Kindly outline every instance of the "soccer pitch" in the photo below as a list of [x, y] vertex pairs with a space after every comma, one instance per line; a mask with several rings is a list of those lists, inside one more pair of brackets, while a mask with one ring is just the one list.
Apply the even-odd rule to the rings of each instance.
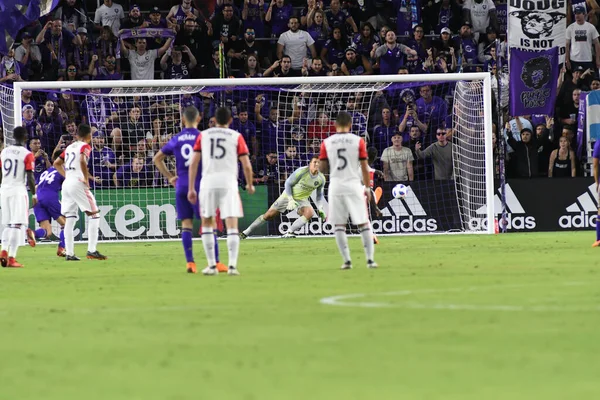
[[[294, 399], [592, 399], [600, 392], [598, 357], [600, 353], [600, 250], [591, 248], [594, 232], [578, 233], [516, 234], [489, 236], [440, 236], [382, 237], [376, 251], [377, 270], [367, 270], [359, 237], [350, 239], [354, 270], [340, 271], [341, 260], [333, 238], [282, 240], [247, 240], [240, 243], [239, 277], [188, 275], [179, 242], [156, 243], [100, 244], [99, 248], [110, 260], [67, 263], [55, 256], [55, 245], [21, 249], [18, 258], [27, 268], [0, 270], [0, 399], [8, 399]], [[198, 268], [205, 266], [201, 241], [194, 242]], [[85, 255], [85, 245], [76, 245], [76, 253]], [[226, 260], [226, 243], [220, 240], [221, 253]]]

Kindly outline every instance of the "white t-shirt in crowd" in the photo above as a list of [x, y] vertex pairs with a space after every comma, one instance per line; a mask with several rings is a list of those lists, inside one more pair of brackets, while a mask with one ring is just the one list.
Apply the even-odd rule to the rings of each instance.
[[566, 39], [570, 41], [570, 60], [577, 62], [590, 62], [593, 60], [592, 53], [592, 44], [593, 40], [598, 38], [599, 36], [597, 29], [593, 25], [588, 22], [584, 22], [583, 24], [579, 24], [576, 22], [568, 26], [566, 30]]
[[116, 37], [118, 37], [118, 33], [120, 29], [121, 22], [125, 17], [123, 9], [121, 5], [114, 2], [110, 8], [103, 4], [98, 9], [97, 7], [95, 14], [94, 23], [103, 26], [107, 25], [111, 26], [113, 32]]
[[472, 32], [477, 33], [485, 33], [488, 26], [490, 26], [490, 21], [489, 12], [496, 9], [494, 2], [491, 0], [484, 0], [480, 3], [478, 3], [474, 0], [465, 0], [463, 7], [463, 9], [467, 9], [470, 10], [471, 19], [472, 27]]
[[295, 33], [289, 30], [280, 35], [277, 43], [284, 46], [284, 54], [290, 56], [291, 60], [291, 67], [294, 69], [298, 69], [302, 68], [303, 60], [307, 54], [307, 47], [315, 43], [313, 39], [308, 32], [301, 30], [296, 31]]
[[157, 48], [152, 50], [148, 50], [142, 55], [138, 54], [137, 51], [129, 51], [128, 55], [128, 59], [130, 63], [131, 73], [131, 80], [150, 80], [154, 79], [154, 71], [155, 73], [154, 62], [157, 57], [158, 59], [158, 52]]

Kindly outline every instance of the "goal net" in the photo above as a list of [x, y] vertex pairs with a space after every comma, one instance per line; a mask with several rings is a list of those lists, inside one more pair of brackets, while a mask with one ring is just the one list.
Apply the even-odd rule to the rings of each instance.
[[[160, 239], [177, 238], [181, 233], [174, 206], [174, 191], [157, 171], [151, 158], [181, 127], [181, 110], [192, 104], [202, 112], [201, 129], [213, 126], [214, 112], [218, 106], [229, 106], [233, 115], [232, 127], [242, 133], [249, 145], [257, 189], [253, 197], [240, 190], [246, 217], [239, 222], [242, 230], [266, 210], [284, 189], [285, 179], [297, 168], [308, 164], [311, 156], [318, 153], [322, 140], [335, 132], [334, 121], [340, 110], [353, 115], [353, 132], [363, 137], [374, 157], [372, 166], [386, 175], [375, 179], [375, 187], [381, 188], [378, 204], [382, 216], [372, 215], [375, 233], [493, 232], [491, 209], [493, 192], [491, 157], [491, 111], [489, 77], [485, 74], [449, 75], [237, 79], [215, 80], [44, 82], [17, 82], [14, 87], [2, 86], [0, 100], [5, 143], [10, 144], [15, 121], [27, 127], [31, 136], [40, 137], [43, 149], [51, 156], [71, 141], [77, 123], [85, 122], [93, 127], [93, 151], [89, 166], [94, 179], [92, 185], [102, 216], [100, 234], [102, 240]], [[256, 235], [282, 235], [297, 216], [293, 211], [257, 230]], [[330, 224], [315, 217], [297, 234], [314, 235], [333, 233]], [[391, 190], [399, 182], [410, 187], [402, 199], [392, 199]], [[86, 239], [86, 220], [80, 217], [77, 239]], [[439, 131], [449, 138], [447, 145], [438, 143]], [[174, 167], [173, 160], [167, 160], [167, 166]], [[310, 202], [316, 208], [315, 193]], [[240, 175], [240, 188], [246, 185]], [[402, 139], [401, 147], [393, 144]]]

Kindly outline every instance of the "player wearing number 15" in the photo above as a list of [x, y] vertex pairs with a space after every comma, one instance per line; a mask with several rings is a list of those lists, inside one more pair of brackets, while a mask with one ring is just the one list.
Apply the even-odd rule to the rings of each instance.
[[320, 170], [324, 173], [330, 173], [329, 199], [329, 216], [328, 221], [335, 225], [335, 232], [336, 242], [344, 261], [341, 269], [351, 269], [352, 265], [345, 228], [349, 216], [354, 224], [358, 225], [365, 251], [368, 268], [376, 268], [378, 264], [374, 263], [374, 244], [365, 201], [365, 194], [370, 201], [370, 176], [368, 162], [368, 156], [364, 140], [356, 135], [349, 133], [352, 125], [352, 116], [345, 112], [340, 112], [336, 120], [336, 134], [325, 139], [322, 143], [320, 153]]
[[254, 194], [251, 165], [249, 160], [247, 144], [240, 133], [228, 128], [232, 118], [230, 110], [224, 107], [220, 107], [215, 111], [216, 126], [200, 133], [194, 146], [194, 153], [188, 172], [188, 200], [194, 205], [198, 198], [194, 185], [200, 161], [202, 161], [202, 177], [200, 185], [200, 212], [202, 220], [202, 240], [208, 263], [208, 267], [203, 270], [203, 275], [218, 275], [214, 251], [215, 241], [213, 233], [213, 224], [217, 209], [225, 220], [227, 227], [227, 236], [229, 275], [239, 275], [237, 268], [237, 262], [240, 239], [238, 235], [238, 218], [243, 217], [243, 211], [237, 183], [238, 175], [238, 158], [241, 163], [246, 181], [246, 189], [249, 194]]
[[66, 261], [79, 261], [74, 252], [74, 229], [79, 209], [89, 217], [88, 228], [88, 245], [87, 258], [103, 260], [107, 257], [98, 252], [96, 248], [98, 239], [100, 219], [99, 212], [94, 195], [90, 191], [89, 185], [90, 175], [87, 165], [91, 150], [91, 126], [84, 124], [78, 126], [77, 140], [67, 147], [53, 165], [59, 173], [65, 177], [62, 188], [62, 195], [61, 214], [66, 218], [64, 232], [66, 256]]
[[19, 245], [22, 240], [21, 227], [28, 224], [28, 217], [29, 201], [26, 184], [31, 192], [33, 206], [37, 201], [34, 172], [35, 162], [33, 154], [25, 148], [27, 133], [26, 129], [22, 127], [16, 127], [13, 133], [16, 144], [6, 147], [0, 154], [0, 161], [2, 168], [0, 193], [1, 197], [2, 222], [6, 227], [2, 233], [2, 247], [0, 255], [0, 262], [3, 267], [11, 267], [16, 268], [24, 266], [15, 260]]

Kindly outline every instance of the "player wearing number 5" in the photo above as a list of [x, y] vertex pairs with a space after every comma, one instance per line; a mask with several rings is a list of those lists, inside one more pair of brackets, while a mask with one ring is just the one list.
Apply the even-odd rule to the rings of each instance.
[[359, 228], [366, 257], [368, 268], [376, 268], [378, 264], [374, 263], [374, 246], [372, 233], [365, 201], [365, 194], [370, 201], [370, 176], [368, 162], [368, 156], [364, 140], [358, 136], [350, 133], [352, 122], [352, 116], [345, 112], [340, 112], [336, 120], [336, 134], [325, 139], [322, 143], [320, 153], [320, 170], [324, 173], [330, 173], [329, 199], [329, 214], [328, 221], [335, 225], [335, 236], [337, 244], [344, 261], [341, 269], [351, 269], [352, 265], [346, 233], [346, 224], [349, 217]]
[[27, 133], [26, 129], [22, 127], [16, 127], [13, 132], [16, 144], [4, 148], [0, 154], [0, 163], [2, 167], [2, 173], [0, 177], [1, 186], [0, 188], [2, 216], [2, 224], [6, 226], [2, 234], [2, 249], [0, 255], [0, 262], [3, 267], [11, 267], [16, 268], [24, 266], [15, 260], [19, 245], [22, 241], [21, 226], [28, 224], [29, 197], [27, 191], [28, 186], [32, 196], [32, 204], [35, 205], [37, 201], [34, 172], [35, 162], [33, 154], [25, 148]]
[[200, 161], [202, 161], [202, 178], [200, 184], [200, 212], [202, 220], [202, 240], [209, 266], [202, 271], [204, 275], [217, 275], [217, 270], [214, 250], [215, 242], [213, 231], [213, 225], [217, 209], [219, 209], [221, 218], [225, 219], [227, 230], [227, 236], [229, 275], [239, 275], [237, 268], [237, 262], [240, 239], [238, 235], [238, 218], [243, 217], [242, 204], [239, 195], [237, 182], [238, 176], [238, 158], [241, 162], [246, 182], [246, 189], [249, 194], [254, 194], [251, 165], [249, 160], [247, 144], [240, 133], [228, 128], [231, 122], [231, 113], [229, 109], [220, 106], [215, 112], [216, 126], [200, 133], [194, 146], [194, 153], [188, 172], [188, 200], [193, 204], [197, 203], [198, 195], [194, 186]]
[[[187, 198], [188, 192], [188, 169], [194, 152], [193, 147], [200, 132], [197, 127], [201, 119], [198, 109], [192, 106], [186, 108], [183, 112], [183, 119], [185, 127], [182, 131], [170, 139], [154, 157], [154, 162], [157, 168], [175, 189], [177, 218], [181, 220], [182, 232], [181, 238], [187, 263], [186, 267], [188, 273], [196, 273], [196, 265], [194, 260], [192, 234], [194, 217], [199, 219], [199, 203], [190, 203]], [[169, 171], [164, 162], [165, 156], [174, 156], [176, 163], [176, 176]], [[221, 272], [226, 272], [228, 268], [219, 262], [218, 243], [215, 238], [215, 253], [217, 264], [217, 269]], [[196, 191], [200, 188], [201, 169], [198, 165], [197, 176], [194, 182], [194, 187]]]
[[91, 139], [91, 126], [82, 123], [78, 128], [76, 141], [69, 145], [55, 161], [54, 166], [59, 173], [66, 178], [62, 187], [62, 196], [61, 213], [66, 219], [65, 224], [64, 235], [67, 261], [77, 261], [81, 260], [74, 254], [74, 229], [79, 209], [89, 217], [88, 228], [88, 244], [87, 259], [105, 260], [107, 257], [98, 252], [96, 247], [98, 239], [100, 219], [99, 212], [94, 195], [91, 192], [89, 186], [90, 174], [87, 166], [89, 157], [92, 150], [90, 145]]

